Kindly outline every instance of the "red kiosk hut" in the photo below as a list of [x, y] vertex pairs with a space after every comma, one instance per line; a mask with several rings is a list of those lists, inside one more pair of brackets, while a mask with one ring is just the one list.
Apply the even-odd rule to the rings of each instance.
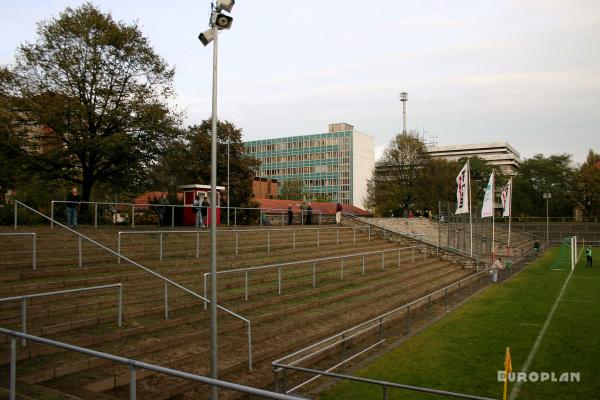
[[[184, 203], [183, 221], [184, 225], [195, 225], [196, 214], [192, 211], [193, 202], [197, 194], [199, 194], [201, 203], [206, 196], [210, 204], [210, 195], [211, 185], [191, 184], [189, 185], [182, 185], [177, 187], [183, 192], [183, 205]], [[226, 188], [222, 186], [216, 186], [217, 192], [217, 202], [216, 207], [217, 225], [220, 225], [220, 206], [222, 195]], [[208, 223], [210, 224], [210, 207], [207, 214]]]

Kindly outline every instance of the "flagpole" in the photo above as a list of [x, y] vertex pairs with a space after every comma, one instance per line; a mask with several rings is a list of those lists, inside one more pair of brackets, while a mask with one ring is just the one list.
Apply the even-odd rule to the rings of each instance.
[[470, 231], [470, 252], [471, 258], [473, 255], [473, 235], [472, 216], [472, 212], [471, 191], [471, 185], [470, 164], [470, 158], [468, 158], [467, 161], [468, 182], [469, 200], [469, 209]]
[[512, 210], [512, 193], [513, 189], [512, 188], [513, 184], [512, 180], [512, 176], [509, 180], [509, 199], [510, 201], [508, 207], [509, 205], [509, 215], [508, 236], [508, 245], [507, 243], [508, 249], [508, 253], [510, 256], [510, 248], [511, 230]]
[[492, 262], [496, 261], [495, 260], [495, 170], [492, 170], [491, 194], [492, 214]]

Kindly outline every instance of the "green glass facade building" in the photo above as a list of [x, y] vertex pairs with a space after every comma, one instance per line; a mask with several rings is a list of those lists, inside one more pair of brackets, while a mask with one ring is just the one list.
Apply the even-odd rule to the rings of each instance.
[[329, 132], [323, 133], [251, 141], [243, 143], [247, 152], [261, 161], [261, 165], [256, 175], [260, 177], [276, 179], [281, 183], [292, 180], [302, 180], [310, 201], [319, 198], [326, 198], [346, 204], [351, 204], [362, 207], [368, 179], [374, 167], [374, 137], [355, 130], [352, 125], [345, 123], [329, 124]]

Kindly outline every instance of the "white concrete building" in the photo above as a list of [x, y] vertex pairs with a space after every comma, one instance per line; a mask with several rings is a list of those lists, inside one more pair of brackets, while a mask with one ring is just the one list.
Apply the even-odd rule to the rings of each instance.
[[436, 146], [428, 147], [428, 152], [432, 158], [442, 158], [451, 161], [457, 161], [464, 157], [472, 157], [476, 156], [486, 161], [491, 165], [495, 166], [504, 172], [502, 173], [515, 175], [522, 161], [518, 152], [509, 143], [503, 142], [495, 143], [471, 144], [448, 146]]

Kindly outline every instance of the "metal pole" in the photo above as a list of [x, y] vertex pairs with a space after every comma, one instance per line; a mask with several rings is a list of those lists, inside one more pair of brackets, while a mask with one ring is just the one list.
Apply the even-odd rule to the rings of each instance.
[[235, 245], [236, 255], [239, 255], [239, 232], [236, 232], [235, 235]]
[[345, 278], [344, 277], [344, 258], [341, 258], [341, 279]]
[[[217, 89], [218, 55], [218, 27], [215, 23], [213, 27], [213, 65], [212, 100], [212, 132], [211, 155], [211, 179], [210, 242], [210, 263], [211, 285], [210, 312], [210, 377], [214, 379], [218, 379], [218, 344], [217, 339], [218, 335], [217, 318], [217, 259], [216, 255], [217, 247], [216, 204], [216, 190], [217, 178], [216, 174], [217, 166]], [[218, 390], [216, 386], [211, 386], [210, 393], [211, 400], [218, 400]]]
[[122, 327], [123, 313], [123, 288], [121, 284], [118, 289], [118, 327], [120, 328]]
[[83, 267], [82, 266], [82, 241], [81, 236], [78, 236], [78, 260], [79, 268]]
[[16, 201], [15, 200], [14, 207], [14, 227], [15, 231], [17, 229], [18, 221], [18, 205]]
[[132, 204], [132, 210], [131, 225], [133, 229], [135, 226], [135, 206], [136, 205]]
[[317, 287], [316, 286], [316, 261], [313, 261], [313, 288]]
[[248, 301], [248, 271], [246, 271], [245, 274], [245, 300]]
[[163, 236], [162, 231], [160, 234], [159, 232], [159, 237], [160, 259], [162, 262], [163, 258]]
[[237, 226], [237, 208], [235, 208], [234, 211], [234, 226]]
[[9, 400], [15, 400], [16, 398], [16, 351], [16, 338], [11, 336], [10, 342], [11, 349], [10, 368], [10, 387]]
[[131, 363], [129, 367], [130, 375], [130, 400], [136, 400], [136, 382], [137, 384], [136, 370], [135, 366]]
[[164, 284], [164, 302], [165, 308], [165, 319], [169, 319], [168, 299], [168, 285], [166, 281]]
[[171, 217], [172, 221], [171, 226], [174, 227], [175, 225], [175, 207], [174, 204], [171, 208], [172, 212], [170, 213], [172, 214]]
[[549, 243], [549, 197], [546, 193], [546, 205], [547, 223], [546, 231], [547, 241], [547, 246]]
[[[22, 300], [21, 307], [21, 330], [23, 333], [27, 333], [27, 299], [25, 296]], [[27, 343], [25, 338], [23, 338], [22, 341], [22, 346], [26, 346]]]
[[54, 201], [51, 201], [51, 207], [50, 214], [51, 222], [51, 229], [53, 229], [54, 225]]
[[98, 210], [98, 205], [96, 202], [94, 205], [94, 227], [97, 228], [98, 226], [97, 222]]
[[282, 268], [283, 267], [279, 266], [278, 271], [278, 294], [281, 295], [282, 281]]
[[33, 233], [32, 254], [32, 262], [34, 272], [36, 270], [37, 260], [37, 237], [36, 233]]

